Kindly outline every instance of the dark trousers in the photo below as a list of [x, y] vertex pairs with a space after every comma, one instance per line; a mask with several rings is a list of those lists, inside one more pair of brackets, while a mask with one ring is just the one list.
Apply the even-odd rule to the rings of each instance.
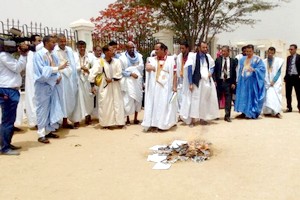
[[19, 91], [14, 89], [4, 88], [0, 88], [0, 95], [1, 93], [0, 99], [0, 103], [2, 114], [2, 123], [0, 126], [0, 132], [1, 150], [2, 152], [6, 152], [11, 149], [10, 148], [11, 141], [13, 134], [14, 122], [15, 124], [17, 107], [19, 101], [20, 95]]
[[217, 84], [217, 92], [219, 103], [221, 99], [223, 94], [225, 95], [225, 118], [230, 117], [231, 113], [231, 106], [232, 96], [231, 83], [227, 81], [219, 81]]
[[285, 85], [286, 93], [287, 107], [288, 109], [292, 109], [292, 90], [294, 86], [296, 94], [297, 100], [297, 107], [300, 111], [300, 79], [298, 75], [287, 75], [285, 80], [286, 84]]

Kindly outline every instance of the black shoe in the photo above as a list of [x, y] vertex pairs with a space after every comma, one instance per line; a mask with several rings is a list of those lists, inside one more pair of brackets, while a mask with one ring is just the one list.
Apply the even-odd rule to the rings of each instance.
[[15, 150], [21, 149], [21, 147], [19, 146], [15, 146], [11, 144], [10, 145], [10, 149]]
[[208, 122], [204, 120], [200, 119], [200, 125], [208, 125]]
[[85, 123], [86, 125], [90, 125], [92, 122], [90, 114], [89, 116], [88, 114], [85, 118]]
[[264, 114], [265, 117], [271, 117], [273, 115], [271, 114]]
[[62, 128], [67, 129], [74, 129], [74, 126], [71, 124], [64, 124], [63, 123]]
[[292, 112], [292, 110], [293, 109], [289, 108], [285, 110], [284, 113]]
[[138, 120], [134, 120], [133, 124], [139, 124], [141, 122]]
[[233, 121], [229, 118], [231, 117], [225, 117], [224, 120], [228, 122], [232, 122]]
[[46, 135], [45, 138], [59, 138], [59, 136], [53, 133], [50, 133]]
[[80, 127], [80, 123], [79, 122], [75, 122], [74, 125], [74, 129], [78, 129]]
[[50, 143], [50, 141], [45, 137], [40, 137], [39, 139], [38, 137], [38, 142], [46, 144]]
[[238, 119], [242, 119], [246, 118], [246, 115], [243, 113], [235, 117]]

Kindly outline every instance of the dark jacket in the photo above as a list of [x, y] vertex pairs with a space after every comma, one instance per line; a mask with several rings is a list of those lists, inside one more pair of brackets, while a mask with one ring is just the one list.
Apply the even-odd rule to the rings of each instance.
[[[296, 63], [296, 68], [299, 76], [300, 74], [300, 55], [298, 54], [296, 54], [296, 61], [295, 65]], [[292, 58], [291, 54], [290, 56], [287, 57], [286, 73], [284, 79], [285, 81], [288, 75], [288, 71]]]
[[[222, 71], [222, 67], [223, 57], [220, 57], [215, 60], [215, 67], [214, 71], [213, 76], [214, 81], [218, 84], [220, 81], [224, 81], [221, 78]], [[236, 68], [238, 63], [237, 59], [231, 58], [230, 59], [230, 77], [228, 81], [232, 84], [236, 84]]]

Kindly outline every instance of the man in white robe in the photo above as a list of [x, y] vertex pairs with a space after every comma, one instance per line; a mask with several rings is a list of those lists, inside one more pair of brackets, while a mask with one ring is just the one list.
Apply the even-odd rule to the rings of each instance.
[[[92, 58], [92, 66], [90, 70], [90, 74], [93, 74], [93, 70], [96, 70], [96, 74], [97, 72], [97, 71], [100, 66], [99, 67], [101, 58], [103, 61], [104, 55], [102, 58], [102, 48], [98, 45], [94, 47], [94, 50]], [[98, 86], [95, 86], [97, 92], [95, 92], [94, 103], [94, 107], [92, 112], [92, 116], [98, 118], [98, 109], [99, 111], [98, 102]], [[93, 83], [94, 83], [94, 80], [88, 80]]]
[[192, 92], [192, 96], [190, 113], [190, 117], [193, 118], [190, 127], [194, 126], [197, 119], [200, 119], [200, 124], [204, 125], [208, 124], [207, 120], [211, 120], [219, 118], [219, 111], [217, 94], [215, 85], [213, 80], [212, 75], [214, 71], [214, 61], [211, 56], [207, 54], [208, 50], [208, 46], [206, 42], [201, 42], [199, 45], [199, 52], [195, 53], [188, 62], [189, 67], [188, 68], [188, 75], [189, 79], [190, 87], [189, 87]]
[[142, 124], [145, 132], [151, 130], [157, 132], [158, 129], [163, 130], [167, 130], [176, 125], [177, 119], [176, 115], [177, 111], [176, 93], [177, 89], [177, 81], [176, 72], [175, 61], [173, 56], [167, 56], [168, 49], [166, 45], [160, 42], [155, 45], [156, 57], [149, 57], [146, 66], [146, 72], [145, 95], [145, 105], [144, 118]]
[[144, 63], [142, 57], [142, 55], [135, 50], [135, 46], [133, 42], [128, 42], [126, 47], [127, 51], [121, 54], [119, 58], [121, 62], [122, 66], [122, 73], [123, 77], [121, 80], [121, 87], [122, 87], [125, 112], [127, 119], [126, 124], [130, 124], [129, 114], [130, 115], [134, 114], [134, 119], [133, 124], [139, 124], [139, 120], [137, 118], [138, 114], [141, 110], [143, 97], [143, 77]]
[[273, 46], [268, 49], [268, 56], [264, 61], [265, 66], [266, 68], [265, 85], [266, 91], [266, 95], [264, 104], [263, 109], [263, 113], [266, 115], [272, 115], [278, 117], [276, 118], [281, 118], [281, 114], [280, 114], [282, 107], [282, 86], [281, 71], [284, 61], [282, 58], [276, 57], [274, 56], [276, 52], [276, 50]]
[[49, 143], [48, 138], [58, 138], [59, 136], [51, 132], [59, 128], [59, 122], [61, 122], [63, 115], [61, 104], [62, 93], [60, 85], [61, 77], [59, 70], [63, 70], [69, 64], [66, 62], [60, 65], [58, 59], [52, 52], [54, 48], [55, 44], [55, 39], [51, 36], [44, 36], [43, 41], [44, 46], [42, 49], [35, 53], [33, 62], [34, 66], [35, 87], [36, 105], [37, 120], [38, 132], [38, 141], [45, 144]]
[[[239, 79], [238, 75], [240, 67], [240, 61], [245, 55], [246, 57], [246, 47], [248, 46], [244, 46], [241, 48], [242, 52], [240, 54], [236, 55], [235, 59], [237, 59], [237, 62], [238, 64], [236, 68], [236, 75], [237, 73], [236, 80], [236, 84], [238, 81], [238, 77]], [[234, 89], [233, 91], [232, 100], [234, 104], [236, 97], [236, 89]]]
[[191, 119], [189, 115], [190, 114], [191, 100], [191, 94], [192, 94], [189, 88], [188, 73], [188, 67], [187, 63], [188, 57], [193, 55], [195, 53], [189, 52], [189, 44], [185, 42], [184, 42], [180, 44], [180, 49], [181, 53], [177, 56], [176, 62], [177, 74], [177, 82], [178, 102], [178, 109], [179, 111], [180, 119], [187, 124], [191, 124]]
[[108, 128], [114, 126], [119, 126], [121, 129], [125, 124], [125, 120], [123, 100], [121, 89], [120, 81], [122, 77], [122, 70], [121, 63], [119, 59], [114, 58], [114, 51], [112, 46], [105, 45], [102, 50], [105, 55], [104, 62], [100, 62], [98, 69], [93, 69], [90, 74], [89, 79], [91, 82], [92, 88], [93, 86], [92, 90], [95, 94], [96, 90], [93, 81], [98, 73], [103, 73], [103, 78], [101, 83], [99, 87], [98, 97], [99, 113], [99, 121], [100, 125], [104, 128]]
[[[36, 108], [35, 89], [34, 85], [35, 81], [34, 78], [33, 57], [35, 53], [34, 51], [30, 51], [28, 52], [26, 69], [25, 84], [25, 107], [27, 119], [28, 126], [31, 128], [37, 126]], [[39, 51], [43, 46], [42, 39], [39, 35], [32, 35], [31, 40], [33, 47], [34, 45], [35, 51]]]
[[91, 92], [91, 87], [88, 78], [90, 71], [92, 61], [92, 57], [87, 54], [86, 49], [86, 43], [83, 41], [78, 41], [76, 45], [78, 51], [74, 53], [75, 60], [78, 78], [78, 91], [76, 99], [76, 103], [74, 111], [71, 118], [70, 118], [74, 123], [75, 121], [74, 125], [77, 129], [79, 127], [80, 123], [84, 118], [85, 120], [85, 124], [87, 125], [91, 124], [91, 114], [93, 110], [94, 104], [94, 96]]
[[66, 46], [66, 42], [67, 42], [66, 38], [64, 34], [58, 34], [57, 39], [57, 44], [54, 49], [54, 53], [59, 59], [60, 64], [64, 64], [67, 60], [69, 66], [62, 70], [61, 69], [61, 74], [62, 78], [61, 83], [63, 94], [62, 102], [61, 102], [64, 115], [62, 126], [64, 128], [68, 128], [72, 129], [75, 128], [73, 125], [69, 124], [67, 119], [71, 117], [75, 107], [76, 101], [75, 101], [77, 93], [77, 73], [75, 60], [74, 56], [73, 51], [70, 47]]

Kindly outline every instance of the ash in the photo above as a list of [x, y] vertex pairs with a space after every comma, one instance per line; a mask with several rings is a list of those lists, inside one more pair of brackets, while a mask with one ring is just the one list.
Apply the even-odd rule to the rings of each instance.
[[191, 160], [198, 163], [208, 160], [211, 157], [212, 153], [211, 148], [210, 150], [211, 143], [204, 141], [199, 140], [195, 140], [190, 142], [176, 140], [170, 145], [164, 146], [162, 145], [159, 147], [152, 149], [154, 154], [156, 154], [159, 156], [166, 156], [166, 159], [160, 162], [171, 164], [175, 163], [179, 161], [186, 161]]

